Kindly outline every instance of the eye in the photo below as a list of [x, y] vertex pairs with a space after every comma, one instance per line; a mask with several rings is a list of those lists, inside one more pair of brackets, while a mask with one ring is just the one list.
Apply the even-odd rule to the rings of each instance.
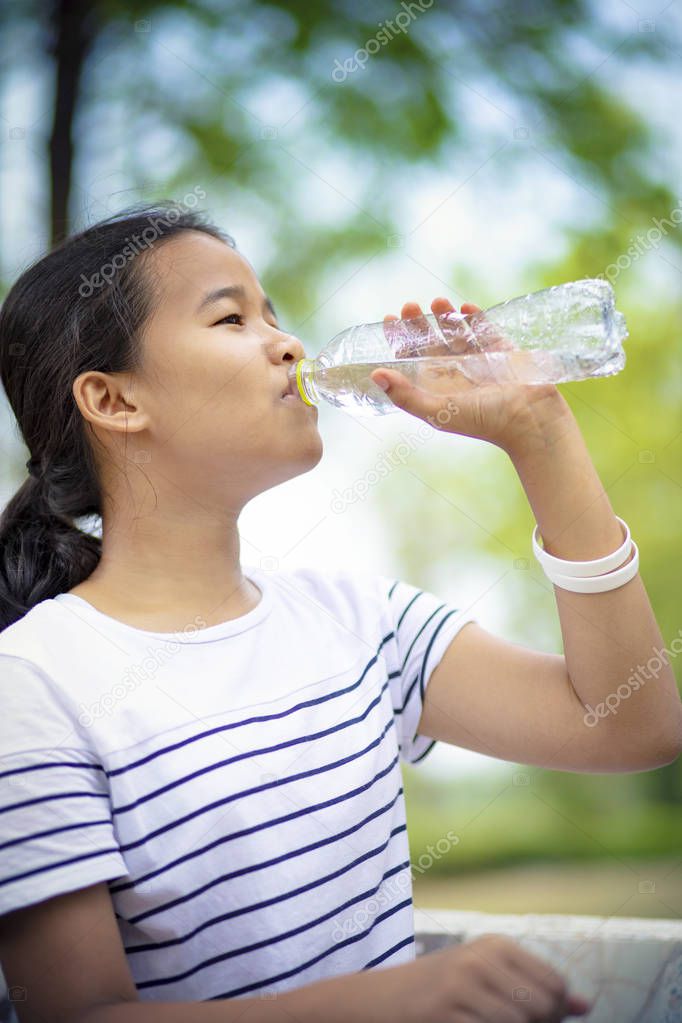
[[243, 316], [238, 313], [232, 313], [227, 315], [220, 320], [213, 324], [213, 326], [219, 325], [226, 322], [230, 321], [234, 322], [234, 318], [242, 324], [243, 324]]

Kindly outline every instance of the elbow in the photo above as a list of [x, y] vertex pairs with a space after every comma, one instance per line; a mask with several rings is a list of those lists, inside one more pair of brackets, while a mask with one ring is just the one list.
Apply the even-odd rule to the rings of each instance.
[[658, 766], [666, 766], [675, 762], [682, 753], [682, 723], [677, 731], [663, 749], [664, 758]]
[[672, 717], [673, 723], [667, 730], [665, 739], [662, 743], [662, 751], [665, 755], [665, 759], [660, 766], [666, 766], [675, 762], [682, 753], [682, 703], [678, 702], [676, 705], [676, 712]]
[[[627, 731], [612, 728], [608, 733], [601, 736], [599, 743], [593, 750], [594, 757], [602, 766], [603, 770], [621, 773], [650, 771], [665, 767], [675, 762], [682, 753], [682, 713], [675, 720], [666, 722], [665, 727], [659, 724], [655, 731], [642, 729], [641, 724], [637, 727], [629, 727]], [[600, 770], [592, 764], [592, 770]]]
[[673, 730], [668, 729], [659, 731], [652, 739], [645, 748], [641, 749], [637, 758], [641, 763], [634, 770], [652, 770], [665, 767], [675, 762], [682, 753], [682, 718]]

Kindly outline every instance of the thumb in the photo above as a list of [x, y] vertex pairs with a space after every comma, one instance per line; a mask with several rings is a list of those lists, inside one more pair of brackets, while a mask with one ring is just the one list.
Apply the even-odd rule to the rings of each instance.
[[395, 392], [396, 387], [407, 382], [407, 378], [401, 373], [397, 371], [381, 369], [383, 370], [372, 373], [370, 379], [383, 390], [387, 392], [391, 392], [391, 396]]
[[373, 382], [386, 392], [393, 403], [400, 408], [417, 415], [422, 415], [424, 411], [424, 400], [425, 394], [418, 388], [400, 371], [383, 369], [370, 376]]
[[460, 410], [452, 396], [439, 396], [428, 392], [414, 385], [401, 371], [382, 369], [371, 374], [370, 379], [385, 391], [393, 404], [409, 413], [425, 420], [437, 429], [454, 431], [452, 428], [453, 420]]

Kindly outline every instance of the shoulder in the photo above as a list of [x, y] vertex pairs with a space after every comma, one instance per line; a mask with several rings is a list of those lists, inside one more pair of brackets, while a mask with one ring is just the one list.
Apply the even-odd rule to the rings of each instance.
[[26, 754], [38, 749], [80, 749], [89, 757], [95, 755], [84, 737], [75, 713], [67, 696], [51, 675], [33, 660], [0, 651], [0, 710], [3, 720], [3, 738], [2, 761], [11, 755]]
[[358, 641], [364, 649], [376, 649], [384, 635], [391, 630], [387, 594], [390, 583], [380, 575], [360, 571], [306, 566], [266, 573], [264, 583], [270, 584], [279, 608], [278, 625], [291, 640], [296, 636], [308, 646], [313, 645], [320, 650], [337, 646], [347, 647]]
[[269, 575], [281, 600], [308, 603], [313, 602], [322, 608], [344, 617], [370, 613], [379, 614], [386, 609], [389, 591], [394, 581], [382, 575], [339, 568], [326, 569], [313, 566], [305, 566], [276, 572]]
[[78, 715], [64, 681], [65, 677], [73, 676], [73, 660], [85, 654], [84, 646], [74, 634], [69, 614], [57, 600], [49, 599], [38, 604], [25, 615], [0, 633], [0, 706], [5, 728], [4, 753], [26, 751], [36, 748], [69, 747], [90, 751], [90, 745], [84, 738], [78, 723]]
[[20, 619], [0, 632], [0, 655], [11, 656], [33, 662], [44, 670], [49, 670], [51, 654], [59, 645], [68, 641], [69, 625], [69, 616], [63, 605], [55, 599], [47, 599], [37, 604]]

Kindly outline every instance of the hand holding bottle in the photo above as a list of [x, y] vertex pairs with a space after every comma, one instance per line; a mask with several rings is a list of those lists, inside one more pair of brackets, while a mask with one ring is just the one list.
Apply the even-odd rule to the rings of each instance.
[[[493, 388], [478, 401], [465, 398], [473, 421], [468, 428], [464, 420], [453, 430], [505, 444], [506, 428], [496, 421], [513, 410], [511, 398], [521, 401], [521, 412], [556, 393], [546, 387], [535, 395], [523, 385], [554, 385], [561, 382], [616, 375], [624, 368], [626, 359], [623, 343], [628, 333], [623, 314], [615, 306], [615, 295], [608, 281], [588, 278], [556, 285], [499, 303], [483, 310], [467, 302], [460, 314], [446, 298], [434, 299], [433, 313], [423, 314], [415, 302], [404, 305], [405, 318], [387, 316], [383, 322], [353, 325], [337, 334], [315, 358], [302, 358], [289, 369], [291, 391], [311, 406], [322, 401], [360, 415], [398, 412], [405, 394], [403, 376], [414, 384], [413, 400], [419, 390], [451, 398], [447, 408], [435, 406], [437, 428], [444, 428], [456, 404], [452, 395], [468, 395], [471, 389], [463, 384]], [[393, 382], [404, 389], [387, 396], [374, 381], [397, 370], [400, 359], [399, 374]], [[429, 415], [424, 401], [411, 412]], [[501, 394], [492, 385], [515, 385]]]
[[[486, 440], [508, 451], [529, 443], [548, 443], [548, 431], [559, 429], [571, 411], [554, 384], [501, 383], [497, 381], [473, 383], [460, 373], [450, 371], [445, 388], [442, 381], [438, 382], [438, 394], [414, 384], [398, 370], [383, 368], [371, 372], [371, 381], [380, 386], [381, 379], [390, 383], [386, 394], [397, 407], [430, 423], [435, 429]], [[456, 324], [458, 313], [448, 298], [433, 299], [431, 306], [432, 313], [447, 325], [449, 346], [456, 352], [460, 344], [462, 352], [471, 346], [471, 332], [466, 320], [462, 320], [462, 335], [458, 342]], [[492, 324], [479, 320], [474, 341], [486, 354], [512, 347]], [[414, 321], [415, 340], [423, 336], [428, 326], [420, 306], [412, 301], [403, 305], [401, 319]], [[462, 316], [480, 312], [479, 306], [465, 302], [461, 307]], [[399, 319], [394, 314], [384, 317], [384, 328], [390, 338], [391, 323]], [[409, 357], [409, 342], [399, 353], [399, 357]], [[426, 374], [444, 372], [437, 369], [427, 369]]]

